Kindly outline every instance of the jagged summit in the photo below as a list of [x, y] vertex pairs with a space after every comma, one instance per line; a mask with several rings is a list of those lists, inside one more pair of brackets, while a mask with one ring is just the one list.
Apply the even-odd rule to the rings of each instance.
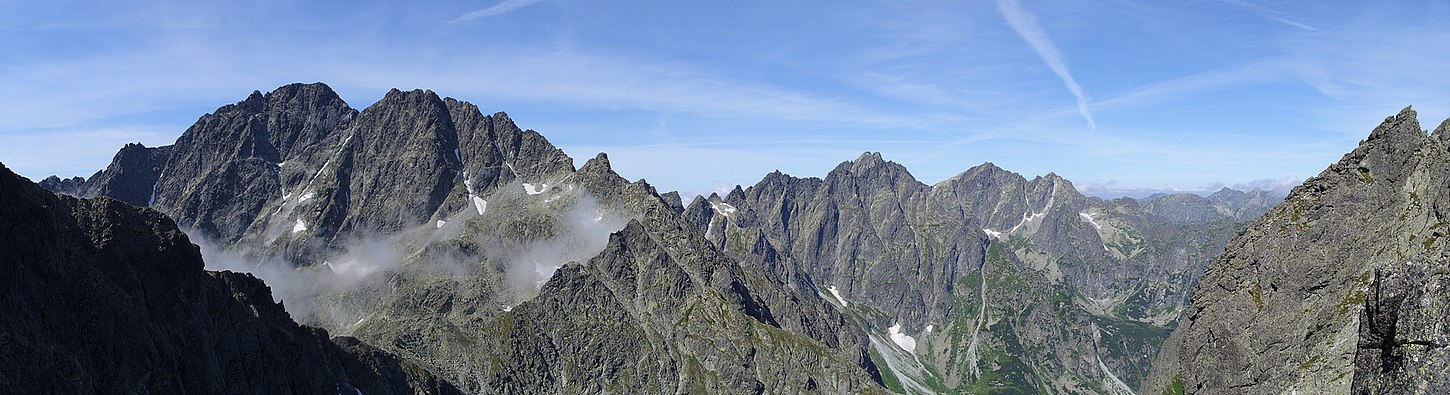
[[1408, 108], [1382, 122], [1360, 145], [1319, 174], [1293, 189], [1289, 196], [1234, 239], [1204, 275], [1188, 315], [1165, 347], [1144, 390], [1155, 393], [1166, 387], [1205, 393], [1232, 391], [1267, 393], [1369, 393], [1442, 392], [1450, 388], [1450, 358], [1442, 349], [1425, 344], [1443, 344], [1450, 336], [1429, 328], [1450, 327], [1443, 313], [1450, 300], [1437, 278], [1424, 275], [1449, 266], [1446, 232], [1450, 194], [1450, 156], [1443, 141], [1429, 137], [1420, 127], [1414, 111]]
[[[1201, 268], [1240, 223], [1182, 226], [1127, 202], [1086, 198], [1055, 172], [1029, 179], [986, 162], [937, 185], [923, 185], [903, 166], [870, 151], [818, 178], [797, 178], [775, 170], [756, 183], [683, 203], [678, 193], [660, 194], [644, 180], [630, 182], [614, 172], [603, 152], [576, 168], [572, 159], [534, 130], [521, 129], [503, 111], [487, 115], [475, 105], [424, 90], [392, 90], [362, 111], [352, 109], [323, 84], [293, 84], [231, 104], [201, 118], [171, 146], [147, 149], [157, 169], [155, 180], [123, 181], [120, 175], [143, 174], [124, 164], [92, 177], [96, 185], [138, 185], [149, 193], [148, 204], [225, 252], [302, 267], [279, 280], [339, 275], [344, 286], [307, 287], [291, 306], [307, 304], [306, 320], [411, 360], [426, 361], [452, 383], [470, 392], [763, 392], [1001, 391], [1081, 393], [1106, 388], [1122, 391], [1141, 382], [1150, 354], [1179, 316]], [[603, 382], [600, 371], [631, 379]]]

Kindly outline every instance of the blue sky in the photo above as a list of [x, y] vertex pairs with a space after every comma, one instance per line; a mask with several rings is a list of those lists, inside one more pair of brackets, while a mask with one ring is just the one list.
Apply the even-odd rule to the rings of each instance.
[[1029, 177], [1055, 171], [1093, 195], [1120, 195], [1162, 190], [1204, 191], [1223, 186], [1287, 187], [1314, 175], [1351, 149], [1382, 119], [1413, 104], [1428, 129], [1450, 114], [1450, 3], [1435, 1], [1162, 1], [702, 2], [519, 0], [399, 4], [381, 1], [315, 2], [86, 2], [0, 1], [0, 162], [35, 180], [50, 174], [87, 175], [103, 167], [124, 142], [168, 145], [201, 114], [290, 82], [326, 82], [359, 110], [379, 100], [389, 88], [422, 88], [477, 104], [486, 111], [506, 111], [523, 127], [538, 130], [576, 159], [607, 151], [617, 171], [629, 179], [645, 178], [662, 189], [696, 194], [737, 184], [749, 185], [776, 169], [798, 176], [822, 176], [837, 164], [872, 150], [906, 166], [921, 180], [931, 184], [987, 161]]

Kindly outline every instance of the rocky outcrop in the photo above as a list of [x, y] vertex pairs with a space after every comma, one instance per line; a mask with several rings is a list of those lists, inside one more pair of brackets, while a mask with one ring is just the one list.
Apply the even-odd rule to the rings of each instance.
[[1450, 164], [1442, 126], [1432, 137], [1420, 128], [1415, 112], [1408, 108], [1379, 125], [1359, 146], [1336, 163], [1298, 187], [1280, 204], [1237, 236], [1205, 274], [1194, 296], [1191, 309], [1158, 358], [1152, 379], [1145, 383], [1145, 392], [1226, 393], [1362, 393], [1437, 392], [1445, 387], [1441, 347], [1445, 335], [1436, 329], [1443, 318], [1444, 291], [1438, 284], [1447, 264], [1445, 235]]
[[296, 324], [260, 281], [247, 274], [204, 271], [198, 248], [167, 218], [155, 211], [140, 209], [110, 198], [80, 200], [47, 192], [0, 166], [0, 245], [0, 300], [0, 365], [0, 382], [11, 392], [30, 393], [326, 393], [362, 391], [372, 393], [457, 393], [456, 389], [418, 366], [349, 339], [331, 339], [326, 331]]

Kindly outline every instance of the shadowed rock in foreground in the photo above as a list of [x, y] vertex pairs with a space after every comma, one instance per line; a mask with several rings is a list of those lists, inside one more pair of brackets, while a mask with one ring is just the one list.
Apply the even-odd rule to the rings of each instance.
[[0, 274], [0, 367], [0, 387], [16, 393], [302, 393], [458, 393], [456, 389], [420, 367], [348, 338], [331, 339], [324, 330], [297, 325], [272, 297], [267, 286], [248, 274], [204, 271], [199, 250], [162, 214], [108, 198], [78, 199], [53, 194], [0, 166]]

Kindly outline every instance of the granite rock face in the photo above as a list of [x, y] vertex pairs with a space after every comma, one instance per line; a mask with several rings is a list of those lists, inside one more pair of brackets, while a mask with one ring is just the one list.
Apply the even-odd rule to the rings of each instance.
[[[372, 353], [422, 363], [467, 392], [504, 393], [691, 392], [885, 392], [863, 331], [800, 282], [799, 273], [760, 274], [754, 267], [775, 265], [781, 258], [767, 243], [739, 253], [723, 253], [686, 225], [678, 195], [663, 197], [645, 182], [628, 182], [614, 173], [603, 153], [576, 170], [574, 161], [536, 132], [519, 129], [503, 112], [486, 117], [474, 105], [422, 91], [393, 91], [363, 111], [352, 110], [323, 84], [285, 86], [209, 113], [168, 148], [153, 208], [263, 269], [271, 260], [285, 262], [278, 284], [301, 282], [310, 294], [290, 294], [289, 310], [306, 312], [300, 319], [378, 348]], [[92, 177], [102, 183], [130, 186], [131, 180]]]
[[1445, 294], [1440, 277], [1446, 270], [1446, 246], [1450, 167], [1444, 124], [1431, 136], [1421, 129], [1414, 112], [1408, 108], [1379, 125], [1356, 149], [1296, 189], [1284, 201], [1241, 233], [1205, 273], [1185, 320], [1170, 338], [1144, 387], [1144, 392], [1239, 393], [1366, 393], [1441, 392], [1446, 386], [1443, 331]]
[[930, 187], [916, 180], [905, 168], [872, 152], [842, 164], [823, 178], [797, 178], [777, 172], [722, 196], [683, 198], [618, 176], [602, 153], [580, 166], [537, 132], [519, 129], [505, 113], [485, 115], [472, 104], [422, 91], [393, 91], [363, 111], [352, 110], [323, 84], [294, 84], [229, 105], [203, 117], [173, 145], [153, 150], [161, 158], [156, 180], [107, 174], [145, 174], [123, 160], [88, 180], [48, 180], [51, 190], [104, 195], [80, 184], [155, 191], [152, 207], [268, 276], [298, 321], [357, 338], [355, 345], [426, 366], [460, 389], [473, 393], [724, 392], [1014, 392], [1121, 393], [1139, 384], [1158, 346], [1180, 316], [1202, 269], [1241, 225], [1233, 216], [1188, 224], [1154, 213], [1132, 198], [1106, 201], [1079, 195], [1070, 182], [1053, 174], [1029, 179], [987, 163]]
[[326, 393], [363, 391], [371, 393], [458, 393], [456, 389], [427, 370], [348, 339], [331, 339], [326, 331], [295, 324], [281, 305], [273, 302], [267, 286], [248, 274], [204, 271], [200, 252], [172, 222], [156, 211], [141, 209], [110, 198], [79, 199], [51, 194], [0, 166], [0, 253], [0, 309], [0, 365], [0, 386], [19, 393]]
[[1181, 313], [1200, 271], [1240, 225], [1233, 222], [1186, 226], [1147, 212], [1131, 199], [1105, 201], [1080, 195], [1069, 182], [1053, 174], [1029, 180], [988, 163], [932, 186], [919, 183], [904, 167], [868, 152], [856, 160], [841, 164], [823, 179], [790, 177], [776, 171], [753, 186], [686, 204], [684, 218], [724, 251], [743, 251], [762, 238], [784, 257], [772, 271], [804, 273], [810, 285], [864, 325], [878, 341], [878, 353], [901, 352], [915, 363], [888, 365], [905, 392], [1000, 391], [1090, 393], [1129, 391], [1145, 375], [1153, 354]]

